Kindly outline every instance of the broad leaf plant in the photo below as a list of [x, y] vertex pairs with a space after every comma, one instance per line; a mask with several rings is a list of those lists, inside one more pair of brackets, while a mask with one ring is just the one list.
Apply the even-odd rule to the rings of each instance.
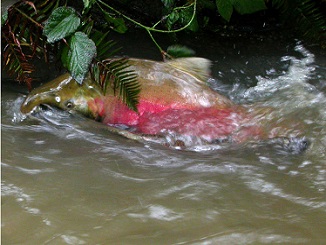
[[[186, 0], [182, 1], [176, 0], [161, 0], [163, 16], [151, 26], [147, 26], [130, 17], [108, 4], [109, 1], [101, 0], [92, 0], [74, 1], [81, 5], [77, 10], [69, 5], [72, 1], [66, 0], [20, 0], [8, 8], [1, 16], [2, 61], [3, 67], [8, 73], [16, 76], [16, 80], [27, 84], [31, 90], [32, 74], [35, 70], [33, 63], [34, 58], [43, 58], [47, 63], [50, 56], [59, 57], [63, 65], [78, 83], [82, 83], [87, 73], [90, 72], [92, 78], [102, 87], [104, 95], [108, 86], [113, 87], [116, 95], [129, 107], [137, 112], [138, 96], [141, 88], [138, 83], [135, 71], [131, 70], [126, 59], [114, 59], [113, 55], [117, 52], [114, 41], [108, 39], [110, 29], [120, 33], [125, 33], [128, 29], [126, 21], [146, 30], [152, 40], [162, 54], [164, 58], [169, 58], [194, 55], [194, 52], [186, 47], [178, 45], [171, 46], [164, 52], [151, 33], [156, 32], [173, 34], [185, 30], [195, 32], [202, 28], [209, 20], [209, 16], [205, 16], [200, 12], [206, 9], [214, 9], [226, 23], [231, 20], [234, 12], [241, 14], [249, 14], [264, 10], [270, 5], [279, 11], [285, 22], [298, 26], [306, 36], [312, 39], [319, 39], [325, 44], [326, 21], [323, 12], [319, 10], [315, 0]], [[100, 12], [106, 23], [104, 32], [97, 30], [92, 14], [93, 8]]]

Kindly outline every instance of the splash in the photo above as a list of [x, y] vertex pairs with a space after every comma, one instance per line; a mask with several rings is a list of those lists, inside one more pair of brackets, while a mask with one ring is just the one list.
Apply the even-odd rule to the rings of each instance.
[[14, 123], [18, 123], [24, 121], [27, 117], [28, 116], [20, 112], [20, 106], [22, 103], [24, 99], [23, 97], [18, 97], [15, 101], [9, 100], [11, 101], [6, 102], [6, 104], [4, 105], [7, 111], [9, 111], [12, 115], [12, 119], [10, 120]]
[[[310, 139], [326, 147], [326, 137], [324, 132], [326, 117], [326, 113], [323, 105], [326, 104], [325, 95], [308, 82], [315, 74], [315, 56], [299, 42], [294, 49], [298, 54], [297, 56], [282, 56], [279, 61], [289, 64], [288, 69], [275, 78], [275, 71], [264, 77], [260, 75], [256, 77], [257, 85], [248, 89], [236, 89], [236, 83], [230, 97], [244, 105], [251, 115], [250, 120], [246, 120], [246, 113], [239, 113], [235, 110], [223, 109], [216, 110], [207, 108], [180, 108], [176, 107], [166, 108], [153, 108], [144, 104], [144, 111], [153, 113], [144, 113], [141, 118], [135, 113], [125, 117], [126, 113], [122, 113], [120, 109], [118, 115], [120, 124], [116, 125], [114, 121], [107, 121], [106, 124], [113, 125], [121, 131], [120, 135], [130, 135], [135, 133], [142, 136], [134, 136], [136, 140], [140, 139], [146, 141], [159, 142], [178, 149], [187, 149], [195, 151], [218, 149], [225, 144], [229, 144], [234, 141], [241, 142], [243, 138], [251, 136], [253, 141], [259, 139], [261, 124], [270, 139], [283, 130], [283, 134], [293, 138], [302, 132]], [[13, 113], [13, 122], [21, 122], [27, 116], [20, 113], [19, 108], [23, 98], [18, 98], [14, 103]], [[121, 122], [121, 115], [125, 120], [122, 128]], [[214, 81], [210, 79], [208, 83], [214, 86]], [[61, 120], [54, 115], [53, 120]], [[159, 135], [160, 139], [150, 136]], [[316, 130], [319, 126], [322, 130]], [[274, 67], [269, 69], [273, 72]], [[293, 145], [286, 144], [291, 148]], [[297, 142], [296, 137], [293, 142]], [[304, 138], [301, 142], [305, 143]], [[285, 127], [282, 125], [291, 125]]]
[[[235, 100], [240, 102], [246, 106], [251, 116], [247, 121], [240, 119], [241, 115], [235, 113], [226, 115], [220, 112], [210, 111], [206, 110], [207, 114], [197, 111], [190, 112], [184, 111], [179, 111], [164, 113], [161, 115], [152, 115], [150, 123], [146, 122], [141, 126], [149, 133], [159, 133], [160, 128], [166, 128], [166, 135], [167, 141], [171, 143], [181, 141], [184, 145], [193, 149], [197, 149], [199, 145], [204, 145], [208, 142], [212, 142], [212, 139], [221, 139], [219, 143], [224, 142], [231, 138], [226, 135], [230, 135], [234, 138], [238, 137], [238, 142], [241, 142], [241, 136], [247, 139], [250, 134], [254, 140], [262, 133], [257, 125], [261, 125], [267, 135], [267, 138], [280, 137], [272, 142], [278, 145], [282, 145], [284, 149], [296, 153], [307, 147], [308, 143], [307, 138], [314, 138], [310, 127], [314, 124], [318, 127], [325, 126], [325, 108], [321, 105], [326, 104], [325, 95], [314, 86], [309, 84], [309, 80], [315, 75], [315, 55], [309, 52], [299, 41], [294, 49], [298, 53], [298, 57], [292, 56], [283, 56], [279, 61], [289, 63], [288, 69], [278, 76], [273, 78], [269, 77], [257, 76], [257, 85], [245, 90], [238, 90]], [[183, 137], [189, 135], [195, 135], [200, 137], [196, 137]], [[170, 117], [177, 118], [174, 122]], [[236, 116], [231, 120], [231, 114]], [[237, 133], [232, 135], [232, 131]], [[322, 131], [322, 135], [326, 135]]]
[[[315, 67], [314, 63], [315, 59], [314, 54], [310, 53], [302, 44], [298, 43], [295, 47], [294, 50], [304, 57], [300, 59], [293, 56], [285, 56], [281, 58], [281, 62], [289, 62], [290, 64], [288, 70], [284, 74], [272, 79], [268, 77], [258, 76], [256, 78], [258, 82], [256, 86], [248, 89], [239, 94], [238, 98], [242, 97], [244, 102], [248, 102], [267, 101], [268, 103], [280, 106], [279, 100], [282, 99], [282, 104], [290, 105], [290, 103], [300, 103], [300, 105], [304, 105], [308, 101], [316, 102], [316, 95], [321, 96], [316, 88], [312, 85], [308, 83], [309, 79], [314, 75]], [[319, 99], [317, 99], [318, 103]]]
[[312, 84], [308, 82], [316, 77], [315, 55], [309, 52], [299, 41], [294, 49], [301, 58], [290, 56], [284, 56], [279, 60], [290, 64], [287, 70], [277, 77], [270, 78], [270, 77], [257, 76], [257, 86], [245, 90], [239, 91], [236, 96], [236, 100], [246, 103], [251, 103], [252, 110], [258, 110], [263, 107], [267, 107], [271, 108], [270, 112], [262, 117], [261, 114], [259, 119], [256, 115], [257, 122], [265, 120], [270, 121], [270, 132], [279, 130], [278, 125], [286, 124], [294, 126], [287, 131], [288, 135], [300, 133], [292, 130], [296, 127], [303, 133], [305, 137], [309, 139], [314, 147], [320, 154], [325, 155], [326, 145], [326, 112], [325, 108], [326, 100], [325, 94], [319, 90]]

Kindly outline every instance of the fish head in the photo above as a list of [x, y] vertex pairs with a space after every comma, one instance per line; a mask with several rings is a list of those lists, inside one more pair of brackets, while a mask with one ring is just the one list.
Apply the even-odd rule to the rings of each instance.
[[38, 106], [43, 105], [47, 105], [56, 107], [64, 110], [71, 111], [75, 111], [80, 113], [88, 117], [97, 118], [94, 112], [89, 106], [89, 101], [91, 101], [102, 96], [102, 91], [100, 87], [94, 82], [92, 80], [89, 75], [85, 78], [82, 84], [80, 84], [67, 73], [58, 77], [52, 81], [45, 84], [35, 89], [27, 96], [25, 100], [21, 106], [21, 113], [26, 114], [33, 112]]

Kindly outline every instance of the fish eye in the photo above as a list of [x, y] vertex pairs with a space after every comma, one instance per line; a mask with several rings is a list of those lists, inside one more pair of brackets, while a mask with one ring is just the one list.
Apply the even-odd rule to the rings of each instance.
[[67, 109], [72, 109], [74, 107], [74, 103], [70, 100], [68, 101], [67, 101], [65, 106], [66, 106]]

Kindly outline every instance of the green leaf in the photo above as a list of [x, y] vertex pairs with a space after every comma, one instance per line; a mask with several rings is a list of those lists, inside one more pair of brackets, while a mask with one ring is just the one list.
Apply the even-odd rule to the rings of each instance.
[[80, 84], [82, 83], [85, 76], [88, 71], [88, 69], [92, 60], [96, 54], [96, 47], [94, 42], [89, 38], [88, 38], [86, 34], [82, 32], [76, 32], [72, 37], [69, 44], [70, 48], [67, 57], [67, 67], [71, 74], [74, 79]]
[[231, 15], [232, 17], [233, 9], [234, 9], [240, 14], [249, 14], [262, 10], [266, 9], [265, 0], [216, 0], [217, 9], [221, 15], [225, 20], [230, 21]]
[[80, 19], [77, 15], [76, 11], [73, 8], [69, 7], [59, 7], [52, 12], [44, 27], [43, 34], [46, 36], [49, 43], [52, 43], [56, 41], [66, 37], [70, 35], [76, 31], [80, 24]]
[[174, 24], [178, 21], [180, 16], [178, 11], [177, 10], [173, 10], [168, 16], [167, 21], [167, 26], [169, 30], [171, 30], [173, 25]]
[[87, 14], [90, 9], [91, 9], [93, 5], [96, 1], [97, 0], [83, 0], [84, 6], [84, 8], [82, 12], [83, 15]]
[[84, 5], [84, 9], [88, 9], [92, 7], [92, 5], [97, 1], [95, 0], [83, 0]]
[[181, 45], [172, 45], [167, 48], [167, 53], [171, 56], [175, 58], [182, 57], [191, 57], [195, 55], [195, 51], [185, 46]]
[[123, 18], [117, 18], [113, 17], [108, 13], [105, 11], [103, 11], [105, 20], [113, 25], [113, 30], [114, 30], [119, 33], [123, 34], [124, 33], [128, 30], [127, 26], [126, 26]]
[[[184, 25], [188, 24], [191, 19], [193, 14], [193, 10], [191, 8], [187, 8], [180, 11], [180, 19], [179, 21]], [[196, 15], [195, 15], [189, 26], [188, 25], [187, 29], [192, 31], [194, 32], [198, 31], [199, 27]]]
[[7, 20], [8, 18], [8, 11], [6, 8], [5, 12], [1, 15], [1, 25], [2, 27]]
[[231, 0], [216, 0], [216, 3], [218, 11], [223, 18], [228, 21], [229, 21], [232, 15], [233, 11], [233, 6]]
[[241, 14], [249, 14], [260, 11], [266, 9], [265, 1], [263, 0], [231, 0], [236, 11]]
[[161, 1], [166, 8], [169, 9], [173, 7], [175, 3], [175, 1], [173, 0], [161, 0]]

